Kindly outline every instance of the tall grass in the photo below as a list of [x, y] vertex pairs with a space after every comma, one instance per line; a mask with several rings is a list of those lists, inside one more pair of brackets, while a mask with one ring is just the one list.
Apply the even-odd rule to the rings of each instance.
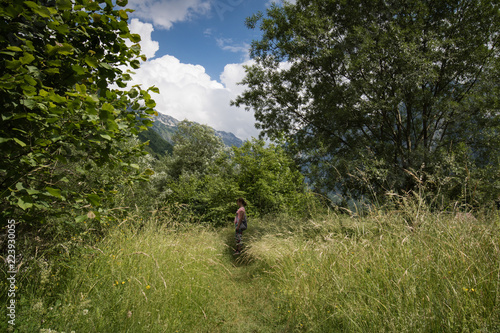
[[[140, 229], [120, 225], [100, 242], [69, 262], [68, 275], [58, 280], [59, 285], [50, 296], [26, 280], [20, 288], [21, 301], [17, 314], [19, 332], [46, 332], [50, 330], [61, 332], [341, 332], [500, 332], [500, 219], [498, 213], [475, 218], [470, 215], [433, 214], [424, 210], [419, 211], [418, 223], [408, 224], [408, 216], [416, 212], [408, 210], [401, 212], [373, 211], [369, 216], [354, 218], [344, 215], [331, 214], [309, 220], [299, 220], [286, 216], [275, 216], [249, 221], [249, 228], [244, 234], [245, 250], [241, 257], [233, 257], [231, 247], [234, 241], [233, 228], [214, 229], [198, 226], [173, 227], [153, 218]], [[50, 282], [52, 271], [40, 270]]]

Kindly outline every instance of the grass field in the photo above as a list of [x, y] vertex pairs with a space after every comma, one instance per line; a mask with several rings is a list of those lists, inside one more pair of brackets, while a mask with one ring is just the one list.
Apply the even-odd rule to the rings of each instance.
[[466, 215], [420, 213], [418, 217], [413, 216], [410, 227], [407, 214], [376, 212], [361, 218], [332, 214], [311, 220], [296, 220], [283, 216], [249, 220], [249, 228], [244, 234], [245, 252], [237, 258], [232, 255], [233, 228], [216, 229], [200, 226], [172, 227], [161, 219], [151, 219], [139, 230], [123, 224], [115, 229], [104, 239], [67, 263], [64, 276], [59, 276], [54, 264], [40, 265], [39, 276], [31, 285], [27, 278], [20, 287], [16, 329], [20, 332], [296, 332], [500, 332], [500, 219], [498, 213], [476, 218]]

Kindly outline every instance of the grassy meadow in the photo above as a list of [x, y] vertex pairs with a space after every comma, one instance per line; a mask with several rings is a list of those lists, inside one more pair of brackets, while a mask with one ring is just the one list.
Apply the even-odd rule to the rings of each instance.
[[249, 220], [249, 228], [244, 235], [244, 253], [238, 257], [233, 256], [234, 231], [230, 226], [218, 229], [197, 225], [175, 225], [171, 219], [155, 217], [143, 222], [141, 229], [133, 227], [126, 221], [112, 230], [109, 235], [82, 253], [65, 261], [65, 273], [59, 275], [55, 265], [41, 260], [38, 279], [23, 278], [19, 291], [16, 327], [17, 332], [451, 332], [500, 332], [500, 218], [498, 212], [478, 216], [420, 212], [408, 219], [408, 213], [375, 211], [361, 218], [332, 213], [309, 220], [277, 216]]

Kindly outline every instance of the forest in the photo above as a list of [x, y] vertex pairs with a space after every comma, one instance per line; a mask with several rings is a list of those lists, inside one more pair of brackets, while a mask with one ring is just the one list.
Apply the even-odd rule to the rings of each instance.
[[[244, 141], [240, 147], [226, 145], [212, 127], [187, 120], [179, 122], [168, 143], [152, 130], [160, 88], [128, 84], [145, 59], [140, 47], [141, 36], [130, 32], [127, 0], [0, 0], [0, 229], [0, 273], [0, 331], [15, 332], [500, 332], [500, 2], [477, 0], [379, 0], [300, 0], [270, 5], [267, 10], [247, 18], [245, 26], [262, 34], [249, 48], [253, 62], [245, 67], [244, 91], [230, 103], [254, 113], [260, 137]], [[248, 229], [243, 234], [243, 253], [234, 256], [236, 199], [247, 201]]]

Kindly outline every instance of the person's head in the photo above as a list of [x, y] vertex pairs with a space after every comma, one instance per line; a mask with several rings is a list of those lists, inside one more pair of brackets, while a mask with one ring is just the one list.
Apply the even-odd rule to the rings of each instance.
[[240, 197], [240, 198], [237, 199], [237, 202], [240, 207], [242, 206], [246, 206], [247, 204], [244, 199]]

